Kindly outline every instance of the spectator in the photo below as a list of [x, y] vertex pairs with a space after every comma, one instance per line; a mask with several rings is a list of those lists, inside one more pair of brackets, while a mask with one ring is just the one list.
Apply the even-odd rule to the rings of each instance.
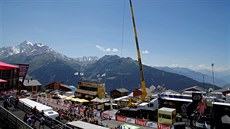
[[3, 104], [3, 105], [5, 109], [10, 110], [8, 108], [8, 104], [6, 100], [5, 100]]
[[32, 118], [32, 128], [36, 129], [36, 119], [34, 118]]
[[32, 127], [32, 118], [30, 116], [27, 120], [27, 124]]
[[39, 120], [40, 124], [39, 122], [39, 129], [40, 129], [41, 125], [43, 129], [44, 129], [44, 122], [45, 120], [43, 116], [41, 116]]
[[32, 117], [31, 118], [34, 116], [32, 112], [29, 112], [28, 117]]
[[26, 122], [27, 122], [28, 116], [28, 114], [26, 112], [23, 118], [23, 121]]
[[33, 115], [36, 115], [36, 110], [37, 112], [36, 105], [32, 110]]
[[32, 115], [31, 119], [32, 117], [32, 120], [33, 123], [32, 124], [33, 126], [31, 127], [35, 127], [35, 124], [37, 119], [35, 115]]
[[10, 101], [10, 97], [8, 97], [7, 100], [8, 107], [11, 107]]
[[101, 109], [100, 112], [100, 117], [102, 118], [103, 109]]
[[19, 100], [18, 96], [17, 95], [15, 102], [15, 107], [16, 109], [19, 101]]
[[41, 115], [42, 116], [44, 116], [44, 110], [42, 110]]

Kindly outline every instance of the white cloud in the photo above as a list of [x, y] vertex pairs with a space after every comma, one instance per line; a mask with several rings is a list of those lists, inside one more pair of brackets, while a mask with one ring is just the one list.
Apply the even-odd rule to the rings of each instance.
[[120, 51], [116, 48], [105, 48], [101, 46], [97, 45], [96, 44], [96, 49], [97, 47], [100, 51], [107, 52], [117, 52]]
[[198, 65], [198, 68], [203, 69], [207, 68], [205, 64], [202, 64]]
[[113, 47], [112, 52], [118, 52], [118, 49], [114, 48]]
[[189, 67], [187, 68], [193, 68], [193, 65], [191, 64], [187, 66]]
[[149, 54], [149, 51], [147, 50], [142, 51], [143, 54]]

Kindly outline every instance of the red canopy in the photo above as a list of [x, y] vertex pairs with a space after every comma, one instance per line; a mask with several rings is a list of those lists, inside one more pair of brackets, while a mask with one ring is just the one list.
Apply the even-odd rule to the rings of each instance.
[[8, 82], [6, 80], [0, 79], [0, 83], [3, 82]]
[[20, 68], [18, 66], [9, 64], [2, 62], [0, 62], [0, 70], [7, 70], [15, 68]]

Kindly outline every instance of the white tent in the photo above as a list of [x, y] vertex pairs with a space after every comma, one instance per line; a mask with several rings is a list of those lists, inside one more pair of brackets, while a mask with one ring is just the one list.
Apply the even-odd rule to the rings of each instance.
[[102, 103], [109, 102], [111, 100], [109, 98], [105, 98], [101, 99], [97, 97], [93, 99], [92, 98], [91, 102], [95, 102]]

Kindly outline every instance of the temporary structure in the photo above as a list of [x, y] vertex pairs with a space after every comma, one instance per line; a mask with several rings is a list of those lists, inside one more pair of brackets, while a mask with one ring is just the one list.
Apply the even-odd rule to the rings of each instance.
[[82, 102], [82, 103], [86, 102], [90, 102], [89, 101], [85, 99], [81, 99], [79, 100], [78, 101], [78, 102]]
[[2, 62], [0, 62], [0, 70], [7, 70], [15, 68], [19, 68], [19, 66], [9, 64]]
[[65, 100], [72, 100], [70, 99], [74, 98], [73, 94], [72, 96], [66, 97]]
[[109, 98], [105, 98], [101, 99], [97, 97], [93, 99], [92, 98], [91, 102], [95, 102], [102, 103], [109, 102], [111, 100]]

